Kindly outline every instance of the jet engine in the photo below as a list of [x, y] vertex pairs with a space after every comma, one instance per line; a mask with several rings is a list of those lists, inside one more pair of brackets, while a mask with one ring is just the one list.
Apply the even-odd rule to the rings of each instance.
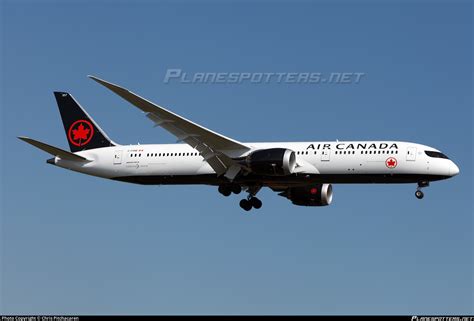
[[331, 184], [315, 184], [313, 185], [304, 186], [298, 187], [291, 187], [280, 193], [279, 195], [287, 198], [292, 201], [293, 204], [303, 206], [326, 206], [331, 204], [332, 200], [333, 193]]
[[271, 149], [257, 150], [248, 155], [245, 159], [245, 163], [251, 172], [259, 175], [278, 176], [283, 176], [292, 174], [296, 166], [296, 161], [295, 152], [291, 150], [282, 148], [273, 148]]

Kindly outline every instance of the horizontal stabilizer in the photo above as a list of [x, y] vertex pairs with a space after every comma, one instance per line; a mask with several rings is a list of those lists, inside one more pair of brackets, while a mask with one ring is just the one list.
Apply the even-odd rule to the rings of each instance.
[[41, 142], [27, 137], [22, 136], [18, 137], [18, 138], [44, 151], [54, 156], [56, 156], [62, 159], [66, 160], [84, 162], [88, 162], [91, 161], [83, 157], [67, 151], [61, 149]]

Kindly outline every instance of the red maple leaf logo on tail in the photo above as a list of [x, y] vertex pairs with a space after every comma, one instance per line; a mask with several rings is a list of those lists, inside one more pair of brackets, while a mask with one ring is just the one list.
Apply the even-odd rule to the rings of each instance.
[[78, 126], [78, 128], [77, 129], [73, 129], [74, 140], [79, 140], [81, 139], [86, 140], [88, 135], [90, 131], [90, 129], [85, 129], [82, 123]]
[[87, 120], [77, 120], [69, 127], [68, 134], [68, 138], [70, 143], [74, 145], [79, 147], [88, 144], [92, 138], [94, 134], [94, 129], [91, 123]]

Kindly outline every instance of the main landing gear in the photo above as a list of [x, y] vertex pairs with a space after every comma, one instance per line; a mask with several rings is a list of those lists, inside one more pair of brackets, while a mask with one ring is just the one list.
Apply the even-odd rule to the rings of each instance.
[[226, 197], [231, 195], [232, 193], [237, 194], [239, 194], [242, 190], [241, 186], [237, 184], [228, 184], [226, 185], [219, 185], [218, 190], [222, 195], [226, 196]]
[[252, 196], [249, 195], [246, 199], [242, 199], [239, 204], [241, 208], [245, 210], [245, 211], [249, 211], [253, 208], [258, 209], [262, 207], [262, 203], [261, 200], [256, 197]]
[[[256, 186], [249, 186], [245, 188], [248, 193], [247, 198], [242, 199], [239, 204], [241, 208], [245, 210], [245, 211], [249, 211], [253, 208], [258, 209], [262, 207], [262, 201], [255, 196], [261, 188], [261, 186], [254, 185]], [[232, 193], [237, 194], [241, 193], [242, 189], [241, 185], [229, 183], [230, 184], [225, 184], [219, 185], [218, 190], [221, 194], [227, 197], [231, 195]]]
[[424, 197], [424, 194], [421, 189], [429, 186], [429, 182], [427, 181], [421, 181], [423, 182], [418, 182], [418, 186], [416, 191], [415, 194], [416, 198], [421, 199]]
[[249, 194], [246, 199], [242, 199], [239, 204], [241, 208], [245, 210], [246, 211], [250, 211], [252, 208], [259, 209], [262, 207], [262, 201], [256, 197], [256, 195], [261, 188], [261, 186], [253, 185], [255, 186], [250, 186], [246, 189]]

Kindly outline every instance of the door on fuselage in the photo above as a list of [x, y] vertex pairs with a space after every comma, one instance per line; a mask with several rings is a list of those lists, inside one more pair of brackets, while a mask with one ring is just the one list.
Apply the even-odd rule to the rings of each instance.
[[417, 148], [415, 147], [408, 147], [407, 149], [407, 153], [406, 160], [409, 161], [415, 161], [416, 159], [416, 152]]
[[321, 155], [321, 161], [330, 161], [330, 156], [331, 150], [329, 149], [323, 149]]
[[117, 165], [121, 164], [122, 160], [122, 150], [117, 150], [119, 151], [115, 151], [114, 156], [113, 164], [116, 165]]

